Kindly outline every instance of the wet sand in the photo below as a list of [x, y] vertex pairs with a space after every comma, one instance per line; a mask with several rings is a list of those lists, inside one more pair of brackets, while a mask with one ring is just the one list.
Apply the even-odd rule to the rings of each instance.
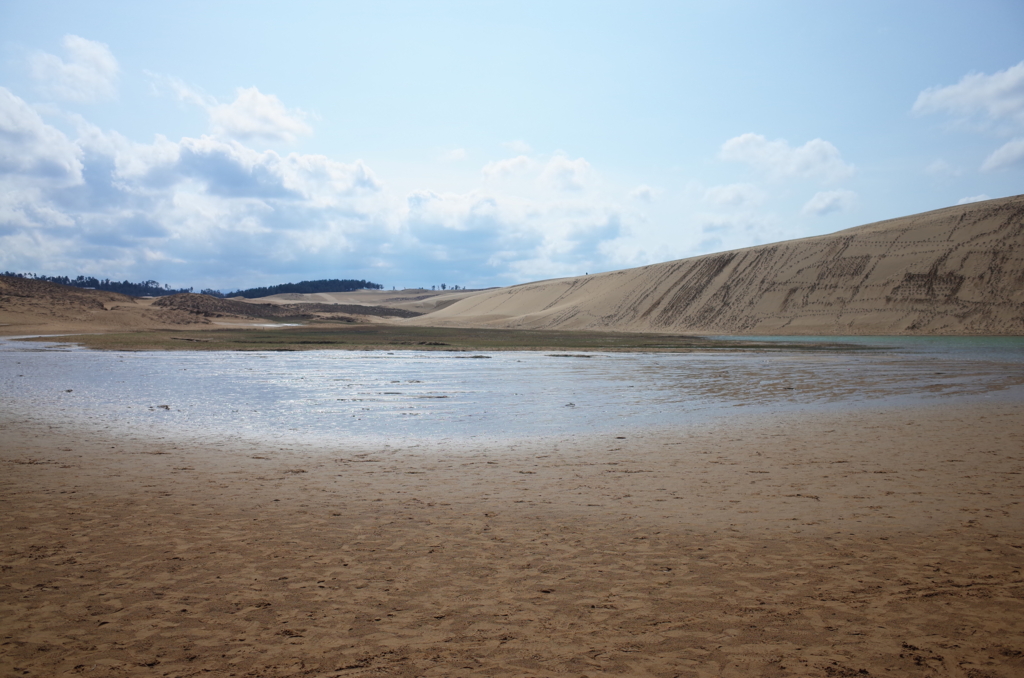
[[198, 444], [87, 432], [26, 415], [0, 414], [0, 675], [179, 676], [791, 676], [1018, 676], [1024, 674], [1024, 409], [1013, 401], [966, 406], [954, 399], [929, 408], [736, 418], [668, 431], [527, 440], [480, 447], [452, 441], [407, 448], [253, 448], [228, 440]]

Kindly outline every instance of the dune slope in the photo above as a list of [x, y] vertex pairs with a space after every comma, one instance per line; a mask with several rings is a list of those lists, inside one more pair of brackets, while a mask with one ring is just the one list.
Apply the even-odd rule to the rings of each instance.
[[726, 334], [837, 335], [953, 334], [1024, 335], [1024, 195], [954, 207], [862, 226], [827, 235], [748, 248], [595, 275], [543, 281], [483, 292], [427, 315], [406, 321], [413, 324], [542, 329], [594, 329], [648, 332], [681, 332]]
[[0, 335], [69, 332], [117, 331], [194, 326], [210, 322], [206, 318], [178, 309], [153, 307], [152, 300], [136, 298], [118, 293], [72, 287], [49, 282], [8, 276], [0, 276]]

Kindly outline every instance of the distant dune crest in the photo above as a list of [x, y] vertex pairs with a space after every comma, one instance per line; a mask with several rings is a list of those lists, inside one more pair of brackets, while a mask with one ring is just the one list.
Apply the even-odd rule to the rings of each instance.
[[578, 329], [719, 334], [844, 335], [949, 334], [1024, 335], [1024, 195], [954, 207], [858, 227], [833, 234], [708, 255], [608, 273], [538, 282], [483, 292], [411, 322], [417, 324], [542, 329]]

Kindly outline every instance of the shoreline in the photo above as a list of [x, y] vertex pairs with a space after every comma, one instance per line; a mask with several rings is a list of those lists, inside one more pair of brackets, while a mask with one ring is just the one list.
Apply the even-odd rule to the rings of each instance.
[[340, 325], [320, 324], [256, 326], [228, 326], [204, 328], [156, 329], [137, 331], [110, 331], [46, 333], [33, 333], [5, 336], [0, 331], [0, 340], [42, 342], [54, 339], [90, 350], [148, 352], [156, 351], [193, 352], [222, 351], [238, 352], [283, 351], [295, 352], [325, 350], [358, 351], [507, 352], [579, 351], [601, 353], [639, 352], [646, 353], [683, 353], [709, 351], [726, 353], [788, 350], [811, 353], [815, 352], [868, 350], [849, 343], [823, 341], [814, 346], [799, 336], [794, 342], [785, 337], [765, 341], [747, 340], [742, 337], [710, 338], [695, 334], [544, 330], [507, 330], [480, 328], [423, 327], [386, 323]]
[[338, 444], [317, 450], [232, 442], [114, 437], [31, 416], [0, 415], [2, 573], [0, 580], [0, 670], [74, 676], [95, 666], [109, 675], [398, 675], [885, 675], [1015, 675], [1024, 670], [1024, 419], [1020, 402], [962, 404], [956, 401], [930, 407], [737, 417], [665, 431], [516, 440], [474, 447], [435, 442], [413, 449]]

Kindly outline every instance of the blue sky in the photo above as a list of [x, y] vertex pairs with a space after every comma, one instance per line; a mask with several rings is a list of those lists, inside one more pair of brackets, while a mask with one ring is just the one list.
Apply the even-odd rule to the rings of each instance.
[[224, 289], [330, 277], [363, 278], [398, 288], [441, 284], [482, 287], [623, 268], [822, 233], [975, 200], [1024, 193], [1024, 2], [376, 2], [89, 2], [0, 0], [0, 270], [90, 275]]

